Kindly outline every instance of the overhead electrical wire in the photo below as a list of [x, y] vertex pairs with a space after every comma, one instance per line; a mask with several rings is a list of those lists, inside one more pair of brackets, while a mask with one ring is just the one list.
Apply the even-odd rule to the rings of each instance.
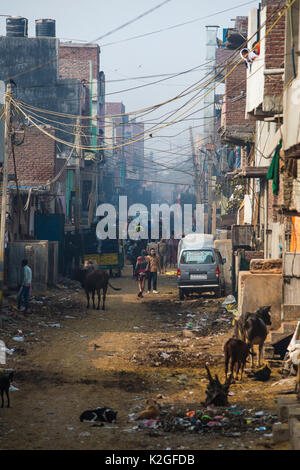
[[215, 17], [217, 15], [225, 13], [244, 6], [248, 5], [252, 3], [256, 3], [255, 0], [251, 1], [249, 1], [245, 3], [237, 5], [237, 6], [229, 8], [225, 10], [216, 12], [215, 13], [200, 17], [181, 23], [157, 30], [127, 38], [125, 39], [112, 42], [111, 43], [101, 44], [101, 47], [106, 47], [112, 45], [121, 43], [133, 40], [138, 39], [162, 32], [171, 30], [180, 27], [188, 25], [211, 17]]
[[92, 41], [91, 42], [93, 43], [99, 41], [104, 38], [124, 28], [155, 11], [171, 1], [173, 0], [164, 0], [164, 1], [141, 14], [134, 18], [128, 21], [122, 25], [118, 27], [117, 27], [101, 36], [98, 37]]
[[[175, 122], [178, 117], [182, 117], [184, 115], [193, 108], [221, 83], [225, 81], [227, 77], [231, 75], [236, 68], [243, 62], [243, 58], [237, 62], [233, 68], [219, 81], [210, 89], [186, 110], [178, 116], [170, 121], [164, 124], [163, 122], [159, 123], [160, 127], [155, 127], [150, 130], [156, 133], [160, 130], [164, 128], [169, 126]], [[266, 33], [265, 38], [275, 26], [281, 18], [292, 5], [297, 0], [292, 0], [286, 7], [278, 16]], [[116, 146], [110, 147], [110, 149], [119, 148], [144, 139], [144, 133], [143, 136], [128, 143], [129, 142]], [[95, 149], [93, 150], [102, 149], [105, 147], [86, 146], [82, 146], [79, 148], [86, 150]], [[30, 121], [31, 119], [17, 104], [14, 100], [14, 104], [25, 116]], [[67, 142], [60, 139], [56, 139], [60, 142], [70, 147], [70, 143]], [[50, 136], [48, 137], [55, 138], [44, 130], [42, 131]], [[172, 115], [176, 114], [175, 111]]]

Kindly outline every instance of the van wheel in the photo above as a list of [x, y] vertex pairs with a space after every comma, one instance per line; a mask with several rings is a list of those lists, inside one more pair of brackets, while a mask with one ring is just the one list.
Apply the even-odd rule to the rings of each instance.
[[180, 300], [184, 300], [185, 296], [183, 290], [181, 289], [179, 289], [179, 298]]

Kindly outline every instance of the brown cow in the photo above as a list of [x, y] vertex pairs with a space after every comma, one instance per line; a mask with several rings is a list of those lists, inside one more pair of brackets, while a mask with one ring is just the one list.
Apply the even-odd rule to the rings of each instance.
[[241, 381], [242, 379], [243, 373], [247, 358], [250, 353], [251, 344], [247, 344], [243, 341], [239, 339], [235, 338], [231, 338], [224, 344], [225, 368], [225, 375], [227, 379], [228, 367], [230, 360], [231, 362], [231, 373], [233, 377], [234, 366], [237, 365], [236, 370], [236, 380], [238, 377], [239, 371], [241, 367]]
[[98, 300], [97, 310], [101, 309], [100, 308], [100, 303], [101, 295], [100, 290], [103, 289], [103, 297], [102, 310], [105, 310], [105, 304], [106, 294], [108, 286], [117, 291], [121, 290], [120, 288], [116, 288], [111, 285], [109, 281], [109, 276], [106, 271], [90, 269], [86, 270], [84, 269], [80, 269], [73, 273], [73, 279], [79, 281], [84, 289], [86, 294], [87, 300], [87, 308], [89, 308], [90, 302], [90, 293], [92, 294], [93, 306], [95, 310], [95, 291], [97, 292]]

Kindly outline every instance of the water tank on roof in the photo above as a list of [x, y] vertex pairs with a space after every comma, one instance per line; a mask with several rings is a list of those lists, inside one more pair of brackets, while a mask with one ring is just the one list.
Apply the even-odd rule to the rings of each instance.
[[28, 37], [28, 22], [27, 18], [16, 16], [11, 16], [6, 19], [6, 36], [9, 37]]
[[35, 21], [36, 27], [36, 37], [55, 37], [56, 35], [56, 24], [55, 20], [51, 19], [38, 19]]

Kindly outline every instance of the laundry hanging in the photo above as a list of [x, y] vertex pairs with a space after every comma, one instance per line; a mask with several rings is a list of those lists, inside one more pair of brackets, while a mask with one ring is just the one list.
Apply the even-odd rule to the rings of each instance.
[[280, 174], [279, 169], [280, 153], [282, 146], [282, 140], [280, 140], [280, 142], [277, 146], [275, 150], [273, 158], [267, 175], [267, 179], [269, 180], [273, 180], [272, 188], [273, 190], [273, 194], [277, 196], [279, 192], [279, 178]]

